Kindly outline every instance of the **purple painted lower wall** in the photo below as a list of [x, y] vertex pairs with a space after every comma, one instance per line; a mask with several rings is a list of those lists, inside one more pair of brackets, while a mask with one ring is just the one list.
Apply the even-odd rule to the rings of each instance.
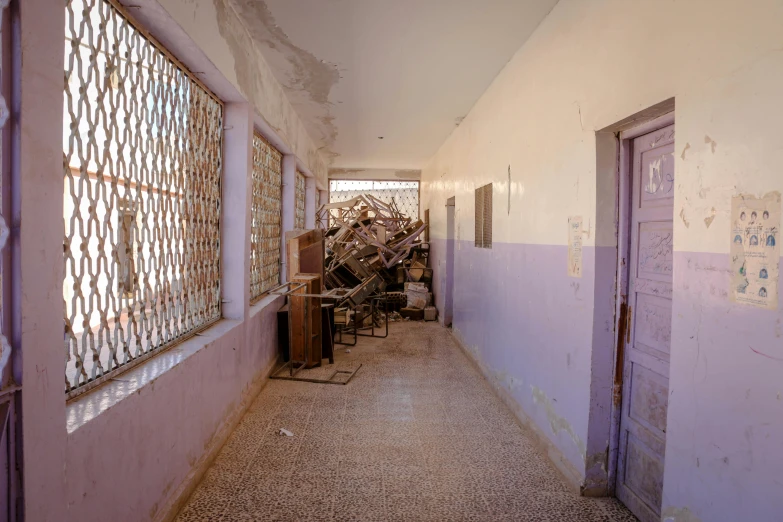
[[783, 521], [783, 367], [783, 302], [775, 312], [730, 302], [730, 260], [727, 254], [675, 252], [669, 401], [664, 488], [664, 515], [689, 512], [702, 521], [743, 520], [758, 522]]
[[[730, 262], [728, 254], [675, 252], [673, 266], [674, 274], [669, 403], [663, 503], [664, 519], [693, 521], [746, 520], [769, 522], [783, 520], [783, 449], [783, 302], [775, 312], [730, 302]], [[566, 276], [567, 247], [495, 243], [492, 249], [477, 249], [469, 241], [459, 241], [455, 255], [454, 332], [493, 384], [512, 401], [565, 458], [586, 488], [605, 486], [610, 415], [613, 366], [616, 249], [585, 247], [582, 279]], [[431, 246], [436, 304], [442, 307], [445, 281], [445, 240], [434, 239]]]
[[[68, 434], [66, 469], [68, 508], [68, 520], [94, 521], [105, 520], [128, 521], [159, 520], [168, 513], [198, 473], [200, 467], [220, 445], [261, 385], [266, 374], [277, 353], [277, 333], [276, 312], [282, 303], [280, 297], [258, 310], [245, 322], [224, 320], [197, 337], [158, 356], [163, 357], [177, 350], [188, 350], [188, 343], [206, 340], [206, 344], [151, 381]], [[144, 364], [122, 376], [132, 379], [134, 371], [144, 371]]]
[[[585, 247], [583, 261], [583, 278], [567, 277], [567, 246], [494, 243], [492, 249], [476, 249], [471, 241], [458, 241], [455, 256], [454, 296], [454, 332], [494, 384], [501, 387], [565, 457], [577, 479], [582, 483], [585, 476], [585, 463], [597, 450], [605, 455], [609, 430], [605, 427], [596, 451], [588, 447], [588, 430], [591, 412], [591, 373], [594, 342], [602, 342], [602, 357], [597, 358], [602, 364], [606, 381], [603, 410], [608, 420], [613, 352], [613, 276], [608, 282], [601, 279], [600, 287], [596, 293], [596, 260], [614, 263], [617, 249]], [[434, 285], [437, 306], [443, 307], [445, 276], [445, 240], [437, 239], [432, 242], [432, 265], [435, 269]], [[603, 303], [597, 328], [603, 329], [594, 341], [596, 300]]]

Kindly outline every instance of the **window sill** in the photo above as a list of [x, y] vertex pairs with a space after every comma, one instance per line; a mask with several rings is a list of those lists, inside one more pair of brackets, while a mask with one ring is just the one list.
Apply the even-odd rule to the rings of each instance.
[[[66, 404], [66, 433], [71, 434], [123, 400], [153, 383], [156, 379], [222, 337], [243, 324], [241, 320], [222, 319], [212, 326], [189, 339], [155, 356], [136, 367], [112, 379]], [[250, 317], [253, 317], [275, 303], [281, 297], [274, 295], [265, 297], [251, 306]]]
[[[250, 306], [250, 314], [249, 314], [251, 318], [261, 312], [269, 306], [281, 300], [280, 303], [284, 300], [283, 296], [275, 294], [267, 294], [258, 301]], [[277, 307], [278, 309], [283, 304], [279, 304]], [[275, 308], [275, 313], [277, 310]]]

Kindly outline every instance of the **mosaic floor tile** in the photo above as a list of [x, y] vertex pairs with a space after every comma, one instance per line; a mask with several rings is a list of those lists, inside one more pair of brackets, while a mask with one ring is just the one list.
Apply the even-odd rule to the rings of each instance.
[[[453, 341], [448, 331], [433, 323], [392, 324], [388, 339], [361, 338], [349, 355], [339, 348], [336, 356], [339, 367], [363, 365], [347, 386], [270, 380], [176, 519], [180, 522], [247, 521], [442, 521], [629, 522], [636, 519], [616, 500], [582, 498], [572, 493], [554, 467]], [[277, 435], [280, 427], [294, 432], [293, 438]]]

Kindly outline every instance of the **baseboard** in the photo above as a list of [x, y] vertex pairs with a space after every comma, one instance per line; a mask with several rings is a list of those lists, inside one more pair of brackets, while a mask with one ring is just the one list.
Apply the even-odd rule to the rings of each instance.
[[211, 466], [230, 436], [234, 431], [251, 405], [268, 382], [271, 375], [279, 363], [279, 356], [275, 356], [270, 363], [251, 384], [250, 388], [244, 393], [239, 406], [235, 409], [218, 429], [215, 434], [210, 445], [188, 474], [180, 485], [171, 496], [165, 507], [159, 510], [154, 522], [172, 522], [193, 493], [207, 471]]
[[513, 413], [518, 423], [531, 434], [534, 440], [541, 448], [555, 467], [559, 471], [567, 485], [577, 494], [587, 496], [597, 496], [595, 491], [584, 489], [584, 478], [581, 474], [539, 427], [514, 399], [506, 389], [494, 383], [488, 370], [464, 345], [452, 329], [450, 333], [456, 343], [468, 359], [485, 379], [495, 393], [500, 399]]

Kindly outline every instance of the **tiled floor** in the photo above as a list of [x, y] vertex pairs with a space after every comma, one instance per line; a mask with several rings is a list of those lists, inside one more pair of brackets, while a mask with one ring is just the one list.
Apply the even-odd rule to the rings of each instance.
[[[449, 333], [434, 323], [395, 323], [387, 340], [362, 338], [349, 354], [340, 353], [337, 367], [364, 364], [347, 386], [272, 381], [265, 387], [181, 513], [179, 522], [202, 521], [332, 520], [493, 521], [629, 521], [636, 520], [614, 499], [582, 499], [568, 490], [559, 475], [453, 341]], [[294, 432], [294, 438], [277, 435], [280, 427]]]

